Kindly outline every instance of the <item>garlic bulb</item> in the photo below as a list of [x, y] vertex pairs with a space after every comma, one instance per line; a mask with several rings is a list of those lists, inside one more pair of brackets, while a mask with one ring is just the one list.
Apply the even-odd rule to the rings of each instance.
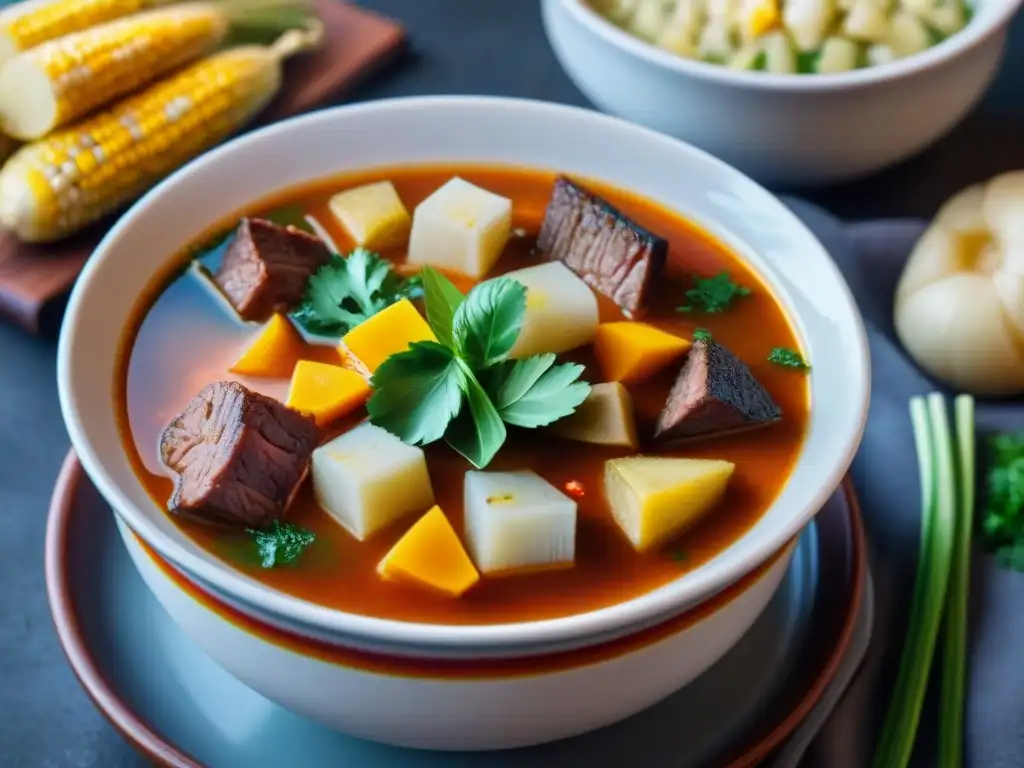
[[913, 250], [898, 284], [895, 301], [895, 326], [898, 337], [911, 356], [929, 373], [962, 391], [983, 395], [1001, 396], [1024, 392], [1024, 171], [1004, 174], [960, 192], [945, 204]]

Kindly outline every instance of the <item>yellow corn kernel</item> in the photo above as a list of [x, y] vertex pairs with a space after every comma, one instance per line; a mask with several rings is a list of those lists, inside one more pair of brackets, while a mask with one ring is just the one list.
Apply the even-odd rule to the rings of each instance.
[[751, 10], [747, 19], [747, 30], [750, 36], [758, 37], [779, 26], [781, 16], [779, 8], [778, 0], [760, 0]]
[[270, 101], [280, 86], [282, 60], [319, 42], [321, 27], [314, 32], [289, 31], [273, 46], [242, 46], [211, 56], [132, 96], [110, 109], [19, 149], [0, 171], [0, 226], [11, 231], [25, 242], [47, 242], [63, 238], [121, 208], [176, 168], [237, 131]]
[[158, 4], [167, 0], [23, 0], [0, 10], [0, 63], [17, 53], [58, 37], [118, 18]]
[[228, 18], [212, 4], [190, 3], [136, 14], [49, 41], [12, 57], [0, 67], [0, 130], [18, 139], [29, 140], [39, 138], [101, 106], [134, 91], [168, 72], [211, 52], [222, 42], [229, 28]]

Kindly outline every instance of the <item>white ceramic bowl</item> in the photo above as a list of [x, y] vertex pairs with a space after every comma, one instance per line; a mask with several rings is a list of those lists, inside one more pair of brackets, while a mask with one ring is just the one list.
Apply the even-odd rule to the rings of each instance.
[[964, 30], [925, 52], [890, 64], [838, 74], [804, 76], [743, 72], [678, 57], [632, 36], [598, 15], [584, 0], [543, 0], [543, 16], [548, 38], [563, 68], [584, 94], [601, 109], [674, 136], [705, 149], [765, 184], [818, 184], [849, 180], [881, 169], [926, 148], [953, 128], [976, 104], [996, 74], [1003, 53], [1008, 25], [1022, 0], [977, 0], [977, 14]]
[[353, 736], [403, 747], [450, 750], [487, 750], [523, 747], [581, 734], [616, 722], [648, 708], [689, 683], [714, 664], [746, 633], [778, 588], [793, 557], [794, 543], [711, 602], [638, 635], [598, 647], [585, 654], [572, 652], [502, 664], [456, 664], [443, 669], [427, 661], [401, 661], [338, 650], [244, 620], [184, 580], [143, 546], [123, 521], [117, 521], [126, 546], [143, 579], [178, 625], [218, 664], [261, 695], [298, 713]]
[[[869, 399], [869, 362], [864, 328], [852, 298], [835, 265], [811, 233], [772, 195], [720, 161], [670, 138], [598, 113], [538, 102], [468, 97], [433, 97], [374, 102], [323, 111], [274, 125], [233, 141], [180, 170], [137, 203], [109, 233], [87, 265], [70, 298], [60, 342], [58, 370], [60, 398], [69, 433], [86, 471], [123, 521], [164, 558], [197, 583], [241, 611], [273, 625], [330, 642], [402, 656], [471, 658], [532, 655], [602, 643], [656, 625], [703, 601], [757, 568], [795, 536], [827, 499], [846, 472], [860, 439]], [[565, 618], [524, 623], [481, 626], [443, 626], [392, 621], [343, 613], [290, 597], [236, 571], [194, 544], [146, 494], [123, 450], [111, 402], [120, 340], [135, 303], [156, 270], [199, 233], [243, 208], [284, 189], [355, 168], [444, 161], [469, 161], [553, 168], [594, 178], [650, 196], [694, 219], [742, 254], [768, 282], [789, 314], [815, 369], [809, 378], [813, 408], [806, 442], [789, 481], [767, 513], [731, 547], [675, 582], [622, 604]], [[732, 642], [725, 635], [715, 640], [717, 653]]]

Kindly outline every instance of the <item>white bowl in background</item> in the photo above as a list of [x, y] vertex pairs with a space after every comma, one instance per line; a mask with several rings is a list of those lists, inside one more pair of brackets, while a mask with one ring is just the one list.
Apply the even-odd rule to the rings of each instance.
[[[110, 231], [87, 264], [69, 300], [59, 346], [58, 375], [61, 406], [70, 437], [87, 473], [126, 526], [194, 584], [259, 622], [339, 646], [397, 656], [433, 659], [471, 659], [534, 656], [598, 645], [660, 625], [734, 584], [780, 552], [819, 510], [845, 475], [860, 440], [869, 402], [870, 366], [864, 327], [850, 292], [828, 254], [801, 222], [771, 194], [735, 170], [703, 152], [655, 132], [592, 111], [532, 101], [473, 97], [424, 97], [372, 102], [317, 112], [270, 126], [228, 143], [181, 169], [141, 199]], [[553, 169], [600, 180], [656, 200], [699, 223], [749, 261], [782, 303], [814, 368], [809, 380], [812, 408], [805, 443], [789, 480], [764, 516], [726, 550], [669, 584], [618, 605], [557, 619], [477, 626], [412, 623], [349, 614], [292, 597], [239, 572], [195, 544], [148, 495], [124, 451], [112, 402], [120, 343], [139, 296], [156, 273], [199, 234], [245, 208], [289, 188], [360, 168], [446, 162], [471, 162]], [[262, 694], [291, 707], [316, 698], [319, 716], [355, 730], [348, 689], [318, 684], [316, 675], [282, 679], [273, 672], [275, 654], [258, 643], [243, 653], [230, 635], [178, 612], [174, 616], [199, 644]], [[683, 634], [672, 654], [694, 660], [664, 684], [680, 685], [698, 674], [731, 647], [771, 597], [771, 589], [756, 599], [736, 602], [738, 613], [717, 629]], [[665, 691], [652, 680], [643, 697], [624, 690], [594, 713], [590, 722], [637, 712]], [[465, 690], [442, 715], [463, 726], [496, 692], [482, 685], [474, 695]], [[516, 683], [497, 699], [509, 707], [522, 706], [522, 697], [546, 696], [546, 688]], [[375, 725], [374, 739], [400, 741], [408, 711]], [[586, 692], [612, 678], [587, 678], [583, 672], [571, 695], [583, 706], [594, 698]], [[515, 737], [522, 743], [554, 737], [535, 720], [536, 734], [522, 728]], [[562, 736], [581, 723], [564, 720]]]
[[740, 71], [676, 56], [625, 32], [595, 12], [584, 0], [541, 0], [545, 28], [556, 57], [575, 84], [598, 108], [686, 141], [713, 154], [762, 183], [784, 185], [813, 185], [846, 181], [877, 171], [923, 150], [950, 131], [981, 98], [998, 71], [1010, 22], [1022, 0], [978, 0], [976, 14], [965, 29], [926, 51], [889, 64], [842, 73], [817, 75], [785, 75]]

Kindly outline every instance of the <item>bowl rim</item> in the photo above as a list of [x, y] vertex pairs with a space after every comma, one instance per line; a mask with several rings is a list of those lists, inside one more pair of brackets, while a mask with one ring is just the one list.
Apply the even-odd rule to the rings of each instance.
[[[852, 462], [866, 426], [871, 387], [871, 363], [866, 329], [849, 286], [817, 236], [773, 194], [725, 162], [685, 142], [616, 117], [583, 108], [529, 99], [485, 96], [413, 96], [378, 100], [341, 106], [283, 120], [235, 138], [181, 167], [140, 198], [108, 231], [85, 266], [69, 298], [58, 344], [57, 373], [60, 405], [71, 442], [87, 474], [122, 520], [161, 556], [216, 593], [230, 597], [240, 609], [333, 636], [401, 647], [456, 652], [483, 652], [515, 647], [526, 652], [563, 643], [589, 644], [593, 639], [637, 627], [711, 596], [756, 568], [802, 529], [838, 487]], [[203, 558], [167, 536], [136, 506], [114, 480], [88, 436], [72, 374], [73, 353], [83, 304], [106, 253], [144, 210], [157, 203], [164, 192], [200, 169], [203, 163], [227, 154], [242, 153], [268, 136], [293, 130], [296, 124], [330, 123], [346, 116], [385, 109], [413, 111], [434, 108], [503, 110], [512, 114], [535, 111], [603, 123], [636, 136], [638, 140], [669, 145], [715, 167], [717, 172], [737, 176], [776, 204], [789, 227], [818, 246], [851, 320], [855, 346], [850, 372], [858, 397], [850, 404], [851, 426], [838, 452], [842, 457], [822, 479], [817, 491], [803, 509], [795, 510], [788, 523], [771, 529], [750, 546], [751, 552], [717, 564], [711, 571], [696, 571], [654, 590], [596, 610], [541, 620], [475, 625], [448, 625], [411, 622], [349, 613], [304, 600], [247, 579], [229, 565]]]
[[949, 62], [981, 45], [1009, 24], [1024, 0], [1003, 0], [990, 13], [974, 17], [959, 31], [923, 51], [895, 61], [845, 72], [805, 75], [739, 71], [723, 66], [684, 58], [661, 49], [625, 31], [598, 13], [587, 0], [543, 0], [560, 3], [576, 22], [609, 44], [650, 63], [689, 77], [717, 84], [743, 88], [793, 93], [850, 90], [885, 84], [926, 71]]

